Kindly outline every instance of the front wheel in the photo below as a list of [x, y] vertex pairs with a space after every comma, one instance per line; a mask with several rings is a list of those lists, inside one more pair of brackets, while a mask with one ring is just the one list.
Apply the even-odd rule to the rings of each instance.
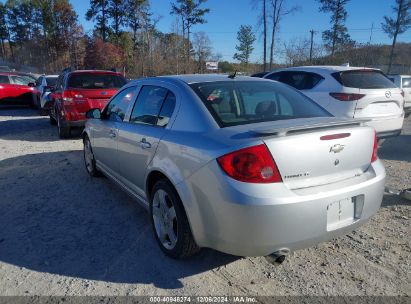
[[194, 240], [191, 231], [186, 214], [181, 201], [176, 191], [169, 181], [162, 179], [157, 182], [153, 188], [151, 195], [150, 210], [152, 225], [155, 235], [155, 237], [162, 251], [167, 255], [175, 259], [185, 258], [193, 255], [199, 251], [200, 249]]

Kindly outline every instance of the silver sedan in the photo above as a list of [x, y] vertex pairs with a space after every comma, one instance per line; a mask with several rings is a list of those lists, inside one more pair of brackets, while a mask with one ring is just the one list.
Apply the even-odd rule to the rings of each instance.
[[219, 75], [184, 75], [149, 78], [130, 82], [117, 93], [103, 110], [93, 109], [87, 113], [88, 120], [83, 134], [85, 163], [88, 173], [93, 176], [103, 174], [111, 179], [149, 210], [155, 237], [163, 253], [175, 258], [188, 257], [204, 246], [239, 256], [267, 256], [282, 257], [292, 250], [304, 248], [345, 233], [365, 223], [380, 207], [384, 190], [385, 170], [377, 155], [377, 145], [374, 128], [364, 126], [363, 121], [335, 118], [311, 100], [292, 88], [280, 83], [262, 79]]

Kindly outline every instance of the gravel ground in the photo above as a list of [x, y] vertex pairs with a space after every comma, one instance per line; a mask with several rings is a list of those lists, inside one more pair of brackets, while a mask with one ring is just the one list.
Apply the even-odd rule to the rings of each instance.
[[[350, 234], [305, 250], [294, 252], [279, 268], [268, 264], [264, 258], [238, 258], [211, 250], [203, 250], [197, 257], [184, 261], [175, 261], [164, 256], [155, 242], [146, 212], [129, 197], [106, 178], [91, 179], [83, 168], [81, 139], [58, 140], [56, 128], [49, 125], [48, 118], [36, 116], [35, 111], [27, 109], [0, 109], [0, 295], [227, 295], [411, 295], [411, 255], [410, 232], [411, 202], [394, 196], [385, 196], [380, 211], [364, 226]], [[385, 141], [379, 154], [384, 161], [388, 174], [387, 185], [396, 188], [411, 188], [411, 117], [405, 122], [402, 136]]]

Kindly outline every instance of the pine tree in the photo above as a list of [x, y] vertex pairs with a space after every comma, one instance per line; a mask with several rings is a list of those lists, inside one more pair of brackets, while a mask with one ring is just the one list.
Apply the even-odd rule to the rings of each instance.
[[393, 59], [394, 49], [396, 44], [397, 36], [407, 31], [411, 26], [411, 0], [395, 0], [396, 5], [392, 7], [393, 11], [396, 15], [396, 19], [384, 16], [384, 20], [385, 22], [381, 24], [384, 32], [388, 34], [390, 38], [393, 38], [390, 54], [388, 72], [389, 74], [391, 69]]
[[334, 55], [335, 51], [342, 49], [348, 45], [352, 45], [354, 43], [351, 39], [347, 29], [345, 26], [345, 22], [347, 17], [347, 12], [345, 9], [345, 5], [351, 0], [318, 0], [322, 6], [319, 9], [320, 12], [330, 13], [332, 14], [330, 22], [332, 26], [332, 28], [323, 32], [322, 36], [326, 47], [331, 53], [331, 55]]
[[108, 0], [90, 0], [90, 7], [86, 14], [86, 19], [89, 20], [97, 21], [95, 28], [96, 32], [100, 35], [104, 42], [106, 42], [110, 31], [108, 24], [109, 16], [109, 4]]
[[250, 56], [252, 52], [254, 49], [253, 44], [255, 41], [255, 36], [250, 25], [241, 25], [239, 30], [237, 34], [237, 39], [239, 43], [240, 44], [236, 46], [236, 49], [240, 52], [234, 54], [233, 58], [240, 61], [240, 62], [244, 64], [248, 64], [249, 62]]

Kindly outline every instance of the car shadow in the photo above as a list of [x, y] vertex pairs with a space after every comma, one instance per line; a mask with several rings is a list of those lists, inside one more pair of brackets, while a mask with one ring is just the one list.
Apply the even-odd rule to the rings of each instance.
[[381, 207], [389, 207], [401, 205], [411, 205], [411, 201], [397, 195], [387, 194], [386, 193], [383, 197], [383, 200], [381, 204]]
[[0, 206], [0, 261], [36, 271], [92, 280], [127, 283], [140, 283], [153, 284], [157, 287], [169, 289], [181, 288], [183, 278], [204, 272], [235, 261], [236, 257], [205, 249], [197, 256], [181, 261], [168, 258], [160, 250], [155, 240], [147, 212], [121, 190], [106, 178], [90, 178], [83, 167], [82, 151], [67, 151], [61, 152], [32, 154], [6, 159], [0, 162], [0, 192], [2, 197]]
[[[49, 118], [48, 116], [39, 116], [36, 110], [30, 109], [18, 109], [14, 108], [5, 110], [0, 109], [0, 117], [13, 117], [12, 119], [6, 120], [0, 120], [0, 139], [17, 140], [37, 142], [41, 141], [44, 142], [56, 141], [60, 140], [58, 136], [57, 127], [50, 125]], [[82, 128], [73, 128], [70, 139], [77, 139], [81, 138]]]
[[15, 107], [9, 106], [4, 106], [0, 105], [0, 117], [2, 116], [25, 117], [38, 116], [38, 114], [37, 110], [26, 106], [13, 106]]
[[404, 161], [411, 162], [411, 135], [406, 134], [404, 135], [400, 135], [396, 137], [390, 138], [387, 139], [378, 150], [379, 157], [383, 159], [390, 160]]

